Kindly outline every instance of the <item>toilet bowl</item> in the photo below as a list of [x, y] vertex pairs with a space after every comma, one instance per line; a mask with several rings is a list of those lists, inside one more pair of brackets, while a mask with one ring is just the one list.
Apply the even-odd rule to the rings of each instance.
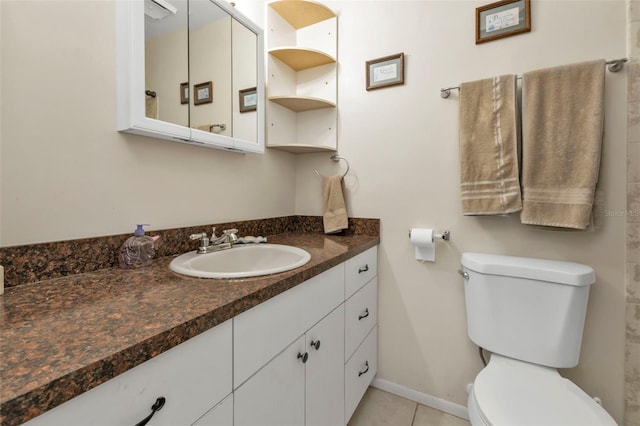
[[493, 354], [489, 363], [477, 376], [469, 392], [468, 401], [468, 413], [472, 425], [497, 425], [540, 426], [544, 425], [571, 426], [596, 426], [617, 425], [612, 417], [593, 399], [572, 382], [561, 376], [556, 369], [533, 364]]

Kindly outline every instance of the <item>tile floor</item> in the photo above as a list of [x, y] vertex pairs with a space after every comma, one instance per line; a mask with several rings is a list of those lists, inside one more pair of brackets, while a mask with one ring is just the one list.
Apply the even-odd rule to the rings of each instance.
[[363, 398], [347, 426], [466, 426], [471, 425], [468, 421], [400, 397], [369, 386]]

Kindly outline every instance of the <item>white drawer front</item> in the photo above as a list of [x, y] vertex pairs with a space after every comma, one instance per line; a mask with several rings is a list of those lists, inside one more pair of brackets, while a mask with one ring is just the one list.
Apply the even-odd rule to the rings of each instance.
[[372, 381], [377, 371], [377, 327], [372, 330], [363, 343], [358, 349], [345, 366], [345, 420], [348, 422], [369, 385]]
[[377, 275], [377, 246], [376, 246], [350, 259], [345, 262], [345, 299], [348, 298], [375, 276]]
[[26, 425], [129, 425], [136, 424], [150, 414], [152, 406], [158, 397], [166, 397], [166, 402], [162, 409], [156, 412], [150, 423], [155, 426], [166, 425], [190, 425], [232, 392], [232, 379], [229, 367], [232, 361], [232, 323], [231, 319], [171, 349], [93, 389], [78, 396], [29, 421]]
[[353, 353], [372, 329], [377, 323], [377, 278], [374, 278], [345, 302], [345, 361], [349, 359]]
[[298, 337], [302, 335], [329, 312], [343, 302], [344, 286], [344, 264], [341, 264], [265, 302], [234, 317], [234, 389], [238, 387], [260, 368]]

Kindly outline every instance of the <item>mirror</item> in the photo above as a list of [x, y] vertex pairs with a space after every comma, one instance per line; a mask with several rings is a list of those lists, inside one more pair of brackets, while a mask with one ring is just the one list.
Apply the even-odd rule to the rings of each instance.
[[233, 67], [233, 88], [232, 92], [233, 106], [233, 136], [238, 139], [258, 143], [258, 120], [257, 116], [258, 98], [257, 86], [258, 74], [258, 46], [256, 34], [243, 25], [235, 19], [232, 19], [232, 37], [234, 45], [232, 61]]
[[189, 0], [189, 57], [190, 81], [192, 88], [192, 98], [190, 102], [190, 127], [199, 130], [229, 137], [233, 136], [232, 116], [232, 39], [231, 16], [221, 8], [209, 0]]
[[190, 141], [200, 141], [228, 148], [236, 146], [249, 151], [262, 152], [259, 125], [264, 125], [259, 114], [264, 114], [259, 85], [261, 35], [253, 24], [245, 18], [212, 0], [144, 0], [145, 6], [144, 37], [145, 65], [145, 117], [190, 128]]
[[145, 15], [144, 19], [145, 33], [145, 117], [183, 126], [189, 126], [189, 105], [181, 101], [184, 95], [180, 90], [180, 84], [188, 82], [188, 19], [187, 0], [171, 0], [171, 4], [175, 9], [175, 14], [155, 2], [145, 1]]

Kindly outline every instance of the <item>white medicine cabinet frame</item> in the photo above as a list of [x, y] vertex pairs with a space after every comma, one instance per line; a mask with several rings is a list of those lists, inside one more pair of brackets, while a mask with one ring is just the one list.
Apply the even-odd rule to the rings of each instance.
[[272, 0], [266, 4], [267, 32], [267, 147], [298, 153], [317, 152], [333, 152], [337, 151], [337, 19], [336, 14], [323, 4], [310, 0]]
[[[240, 68], [255, 65], [255, 95], [256, 109], [248, 112], [240, 111], [239, 91], [251, 88], [242, 86], [250, 83], [235, 80], [246, 80], [246, 77], [236, 79], [232, 78], [230, 98], [231, 122], [225, 124], [231, 127], [230, 135], [217, 134], [219, 129], [208, 131], [189, 127], [189, 123], [174, 123], [148, 117], [146, 111], [146, 94], [145, 51], [145, 3], [152, 0], [117, 0], [116, 5], [117, 79], [117, 130], [160, 139], [243, 153], [264, 153], [265, 139], [265, 95], [264, 34], [261, 28], [226, 2], [215, 0], [207, 0], [230, 15], [232, 23], [233, 31], [230, 38], [247, 45], [247, 33], [255, 34], [256, 51], [255, 62], [235, 52], [232, 43], [229, 68], [235, 65]], [[159, 104], [180, 102], [179, 94], [181, 81], [177, 81], [171, 98], [162, 97]], [[191, 80], [191, 71], [187, 77], [189, 98], [193, 98], [194, 86], [203, 82]], [[193, 99], [188, 99], [189, 117], [195, 108]], [[213, 103], [216, 99], [216, 82], [213, 81]], [[197, 0], [173, 0], [177, 3]], [[213, 117], [211, 124], [217, 124]], [[256, 126], [249, 130], [246, 126]]]

